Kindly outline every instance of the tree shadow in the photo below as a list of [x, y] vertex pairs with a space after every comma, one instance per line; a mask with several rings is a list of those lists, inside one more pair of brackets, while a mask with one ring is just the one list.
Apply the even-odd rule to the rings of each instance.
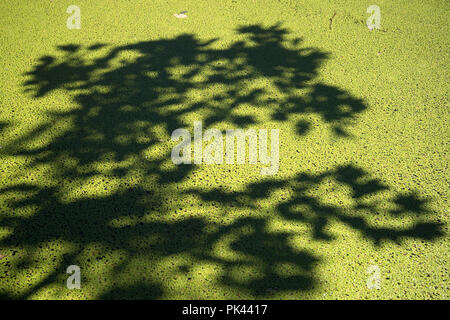
[[[237, 198], [242, 199], [233, 205], [255, 209], [257, 208], [253, 205], [257, 200], [266, 198], [278, 190], [285, 188], [293, 190], [293, 195], [286, 199], [279, 200], [275, 210], [287, 221], [301, 222], [310, 226], [312, 239], [330, 241], [335, 238], [324, 230], [334, 221], [341, 222], [371, 241], [376, 245], [381, 245], [383, 241], [393, 241], [401, 245], [401, 239], [406, 237], [428, 240], [432, 240], [444, 235], [442, 223], [430, 222], [419, 220], [412, 226], [403, 228], [383, 227], [372, 225], [368, 222], [370, 218], [387, 211], [383, 208], [386, 204], [396, 207], [388, 212], [393, 216], [405, 215], [423, 218], [433, 213], [425, 207], [426, 200], [422, 199], [414, 192], [406, 194], [398, 194], [392, 199], [387, 199], [382, 203], [373, 199], [380, 193], [391, 188], [382, 184], [380, 180], [371, 178], [369, 174], [362, 169], [351, 164], [347, 164], [316, 174], [301, 173], [293, 178], [281, 180], [268, 180], [261, 182], [249, 184], [245, 190], [237, 194], [218, 189], [203, 191], [199, 189], [190, 189], [187, 193], [197, 195], [204, 201], [218, 201], [224, 206], [231, 205], [231, 199]], [[328, 186], [327, 191], [333, 192], [343, 200], [350, 199], [351, 205], [332, 205], [313, 192], [322, 185]], [[338, 185], [345, 188], [346, 192], [337, 192], [332, 185]]]
[[[104, 44], [86, 46], [71, 44], [58, 47], [60, 56], [43, 56], [26, 77], [25, 90], [38, 99], [58, 90], [71, 98], [77, 106], [60, 110], [57, 105], [37, 112], [46, 114], [47, 120], [9, 143], [2, 152], [6, 155], [30, 159], [22, 170], [30, 172], [44, 170], [48, 181], [15, 183], [0, 188], [0, 195], [5, 207], [12, 212], [32, 212], [32, 214], [4, 214], [0, 216], [1, 225], [13, 231], [0, 239], [0, 247], [23, 250], [21, 261], [10, 268], [25, 270], [33, 268], [33, 252], [45, 249], [49, 242], [59, 241], [70, 251], [54, 254], [55, 267], [42, 279], [31, 283], [20, 292], [6, 291], [1, 297], [28, 298], [56, 281], [69, 264], [85, 263], [86, 248], [92, 245], [107, 249], [96, 260], [119, 251], [127, 257], [121, 261], [108, 263], [109, 284], [97, 297], [106, 299], [165, 298], [168, 281], [155, 272], [140, 282], [114, 285], [113, 278], [124, 273], [137, 258], [155, 266], [173, 255], [187, 256], [192, 265], [211, 262], [219, 268], [213, 280], [220, 286], [243, 292], [252, 297], [268, 297], [267, 288], [276, 288], [280, 292], [314, 290], [318, 285], [314, 269], [321, 260], [312, 251], [295, 249], [289, 242], [296, 232], [269, 231], [267, 227], [271, 217], [235, 217], [231, 223], [220, 223], [204, 217], [191, 216], [180, 219], [169, 218], [175, 209], [170, 205], [180, 194], [177, 186], [197, 168], [193, 165], [174, 166], [170, 160], [169, 137], [174, 129], [189, 127], [192, 119], [202, 120], [206, 128], [221, 123], [239, 127], [262, 124], [263, 120], [252, 114], [242, 114], [242, 106], [249, 105], [270, 113], [273, 120], [290, 123], [300, 136], [307, 134], [311, 126], [308, 120], [295, 120], [295, 114], [318, 114], [338, 137], [347, 137], [346, 128], [352, 119], [367, 108], [363, 102], [341, 89], [314, 81], [322, 64], [329, 55], [316, 48], [301, 48], [301, 38], [289, 39], [289, 32], [278, 24], [267, 28], [259, 25], [245, 26], [236, 31], [247, 40], [236, 41], [225, 48], [217, 46], [218, 39], [203, 41], [190, 34], [114, 47]], [[324, 231], [336, 219], [380, 245], [382, 240], [400, 241], [404, 236], [430, 240], [442, 235], [441, 225], [423, 222], [402, 231], [370, 226], [365, 217], [379, 211], [377, 204], [365, 201], [366, 197], [389, 188], [376, 179], [368, 179], [365, 171], [350, 164], [315, 175], [300, 172], [290, 180], [267, 179], [247, 185], [244, 192], [230, 192], [219, 189], [208, 191], [196, 188], [183, 191], [184, 195], [195, 194], [204, 203], [219, 202], [224, 209], [232, 207], [257, 209], [254, 201], [269, 197], [276, 189], [291, 187], [295, 191], [293, 197], [273, 203], [277, 215], [288, 222], [297, 221], [312, 226], [312, 240], [332, 241], [333, 237]], [[349, 187], [355, 204], [350, 210], [324, 203], [309, 191], [327, 178]], [[423, 216], [429, 213], [416, 194], [406, 194], [392, 199], [398, 205], [391, 215], [418, 213]], [[291, 274], [280, 274], [279, 265], [293, 266]], [[214, 248], [223, 244], [231, 255], [220, 255]], [[191, 266], [181, 266], [175, 274], [185, 277]], [[117, 226], [115, 222], [127, 219], [133, 223]], [[307, 213], [297, 209], [299, 204]]]

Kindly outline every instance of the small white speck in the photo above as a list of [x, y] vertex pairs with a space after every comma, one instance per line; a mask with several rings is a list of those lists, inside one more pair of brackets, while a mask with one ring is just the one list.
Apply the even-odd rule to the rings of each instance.
[[182, 13], [178, 14], [174, 14], [175, 17], [178, 18], [187, 18], [187, 15], [186, 15]]

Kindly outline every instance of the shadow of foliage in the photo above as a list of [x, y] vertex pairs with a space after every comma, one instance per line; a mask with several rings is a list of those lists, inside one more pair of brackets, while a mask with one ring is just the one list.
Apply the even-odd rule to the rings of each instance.
[[[307, 134], [312, 125], [306, 120], [294, 120], [296, 114], [317, 114], [340, 137], [348, 136], [345, 129], [351, 120], [367, 108], [364, 103], [343, 90], [314, 80], [328, 55], [316, 48], [302, 48], [300, 38], [289, 39], [289, 32], [279, 25], [267, 27], [252, 24], [236, 31], [247, 40], [236, 41], [224, 48], [217, 45], [218, 39], [203, 41], [190, 34], [114, 47], [100, 43], [87, 46], [72, 44], [59, 46], [60, 56], [43, 56], [26, 76], [25, 91], [39, 99], [57, 90], [69, 95], [77, 107], [61, 110], [57, 108], [35, 111], [46, 115], [46, 121], [5, 146], [3, 154], [29, 158], [25, 170], [46, 170], [47, 183], [13, 183], [0, 189], [1, 199], [10, 212], [33, 211], [30, 215], [1, 214], [1, 225], [14, 231], [0, 239], [0, 247], [24, 249], [23, 260], [13, 268], [30, 269], [34, 263], [28, 258], [36, 248], [44, 248], [50, 241], [61, 241], [71, 250], [63, 254], [55, 253], [56, 266], [40, 281], [31, 283], [23, 292], [7, 292], [0, 297], [27, 298], [58, 280], [68, 264], [77, 263], [92, 243], [125, 255], [125, 260], [108, 263], [111, 280], [125, 271], [136, 257], [155, 265], [167, 258], [180, 253], [194, 263], [212, 263], [220, 267], [212, 281], [255, 297], [267, 297], [267, 286], [282, 291], [308, 291], [318, 286], [314, 267], [322, 260], [312, 252], [295, 249], [289, 242], [296, 232], [268, 231], [269, 217], [236, 217], [229, 223], [212, 222], [206, 217], [193, 216], [181, 219], [143, 219], [148, 216], [164, 217], [174, 209], [167, 203], [179, 196], [177, 185], [196, 169], [195, 165], [171, 166], [167, 144], [172, 130], [188, 126], [190, 115], [202, 120], [206, 127], [223, 122], [240, 127], [262, 123], [255, 115], [236, 112], [245, 104], [268, 110], [274, 120], [290, 122], [300, 136]], [[378, 244], [383, 240], [400, 241], [404, 236], [430, 240], [443, 235], [439, 225], [423, 222], [407, 229], [400, 230], [371, 226], [365, 216], [377, 214], [379, 204], [367, 202], [365, 198], [389, 188], [350, 163], [316, 175], [301, 172], [291, 179], [267, 179], [247, 185], [244, 192], [230, 192], [219, 189], [208, 191], [194, 188], [183, 193], [197, 195], [203, 203], [218, 202], [225, 209], [233, 213], [233, 207], [257, 209], [254, 201], [269, 197], [276, 189], [291, 188], [294, 195], [273, 205], [280, 218], [310, 225], [312, 239], [330, 241], [334, 238], [324, 230], [336, 219]], [[151, 273], [139, 283], [111, 284], [98, 297], [107, 299], [163, 298], [168, 280]], [[350, 189], [353, 205], [350, 209], [324, 203], [310, 191], [328, 178]], [[429, 214], [416, 194], [404, 194], [392, 200], [399, 208], [392, 211], [393, 216], [415, 213]], [[219, 255], [212, 249], [227, 241], [232, 257]], [[292, 274], [281, 276], [276, 267], [283, 263], [296, 266]], [[133, 219], [134, 223], [116, 227], [113, 222], [123, 218]], [[101, 184], [105, 192], [93, 194], [85, 190]], [[235, 276], [243, 270], [252, 270], [253, 274], [244, 279]], [[176, 275], [184, 277], [190, 266], [181, 266]], [[120, 185], [107, 185], [111, 179], [120, 179]], [[106, 254], [99, 253], [92, 262], [104, 259]], [[76, 189], [76, 197], [68, 195]], [[42, 144], [31, 143], [41, 139]]]
[[[236, 206], [256, 209], [253, 205], [257, 200], [266, 198], [279, 189], [285, 189], [292, 190], [293, 194], [289, 199], [279, 201], [275, 210], [287, 221], [301, 222], [309, 225], [312, 233], [311, 238], [318, 240], [333, 240], [332, 236], [324, 229], [334, 221], [339, 221], [357, 231], [364, 237], [369, 239], [376, 245], [380, 245], [382, 241], [394, 241], [399, 244], [401, 239], [407, 237], [430, 240], [443, 236], [443, 224], [434, 222], [418, 222], [413, 226], [400, 229], [371, 226], [367, 219], [384, 211], [381, 205], [391, 204], [398, 209], [391, 210], [391, 214], [400, 215], [425, 216], [433, 213], [424, 208], [426, 201], [422, 199], [414, 192], [407, 194], [398, 194], [394, 199], [386, 200], [383, 204], [373, 200], [373, 196], [389, 188], [381, 183], [378, 179], [373, 179], [362, 169], [351, 164], [336, 167], [335, 169], [316, 174], [301, 173], [292, 179], [278, 180], [267, 180], [261, 183], [249, 184], [246, 190], [237, 194], [218, 189], [203, 191], [199, 189], [187, 190], [191, 194], [197, 195], [204, 201], [211, 201], [220, 202], [223, 207], [232, 203], [232, 199], [243, 199], [234, 204]], [[351, 206], [332, 205], [315, 195], [314, 191], [322, 184], [328, 186], [327, 191], [336, 192], [331, 181], [349, 191], [347, 197], [352, 199]], [[343, 201], [345, 197], [343, 193], [342, 197]]]

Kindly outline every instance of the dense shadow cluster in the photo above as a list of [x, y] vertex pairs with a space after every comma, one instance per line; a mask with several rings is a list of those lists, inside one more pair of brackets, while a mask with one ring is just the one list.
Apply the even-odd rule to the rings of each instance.
[[[183, 181], [196, 166], [167, 167], [170, 151], [146, 159], [145, 153], [164, 144], [174, 129], [188, 127], [186, 116], [199, 114], [206, 127], [225, 121], [240, 128], [261, 122], [255, 116], [238, 114], [234, 111], [244, 104], [267, 109], [273, 120], [293, 122], [294, 115], [316, 113], [341, 137], [347, 136], [346, 125], [367, 107], [363, 102], [341, 89], [315, 81], [320, 66], [329, 55], [315, 48], [301, 48], [301, 39], [288, 40], [288, 32], [278, 24], [268, 28], [255, 25], [240, 28], [237, 32], [247, 40], [234, 42], [225, 48], [215, 48], [216, 39], [202, 41], [187, 33], [174, 38], [149, 41], [114, 47], [99, 43], [88, 47], [73, 44], [58, 47], [62, 56], [45, 56], [27, 75], [26, 90], [38, 99], [56, 90], [64, 90], [76, 103], [77, 107], [66, 111], [45, 111], [49, 120], [4, 147], [3, 152], [10, 156], [24, 156], [30, 159], [26, 171], [48, 166], [52, 185], [21, 183], [3, 187], [0, 191], [1, 198], [12, 211], [33, 207], [34, 213], [28, 216], [1, 215], [0, 223], [14, 231], [0, 240], [0, 247], [36, 248], [53, 240], [70, 243], [71, 251], [58, 259], [60, 266], [22, 293], [6, 292], [5, 297], [26, 298], [48, 285], [83, 253], [85, 247], [93, 243], [126, 253], [129, 258], [114, 267], [112, 272], [120, 273], [134, 256], [148, 256], [151, 261], [158, 261], [175, 254], [189, 256], [193, 262], [210, 262], [220, 266], [221, 270], [214, 281], [221, 285], [244, 291], [257, 297], [265, 296], [267, 287], [277, 287], [280, 291], [311, 290], [317, 281], [314, 269], [321, 259], [312, 252], [294, 249], [288, 240], [295, 233], [267, 231], [268, 217], [241, 217], [221, 226], [218, 222], [212, 229], [208, 219], [193, 217], [182, 220], [141, 222], [125, 228], [111, 227], [111, 221], [126, 216], [142, 217], [153, 212], [166, 213], [165, 199], [177, 196], [176, 184]], [[266, 179], [247, 185], [245, 191], [234, 193], [220, 189], [207, 191], [194, 188], [184, 193], [197, 195], [203, 202], [218, 201], [223, 207], [252, 208], [256, 210], [255, 201], [266, 198], [281, 187], [293, 189], [293, 196], [273, 204], [274, 210], [282, 219], [308, 224], [312, 229], [311, 239], [331, 241], [333, 237], [324, 230], [333, 221], [339, 220], [378, 245], [383, 240], [400, 241], [404, 236], [430, 240], [442, 235], [441, 225], [419, 221], [412, 227], [403, 230], [371, 227], [365, 216], [379, 212], [379, 204], [365, 201], [366, 197], [390, 188], [360, 168], [348, 163], [317, 175], [301, 172], [292, 179]], [[164, 296], [164, 282], [156, 274], [138, 284], [118, 285], [102, 294], [101, 298], [158, 298]], [[313, 195], [312, 189], [329, 178], [351, 190], [354, 206], [350, 209], [324, 203]], [[88, 184], [98, 176], [120, 178], [125, 182], [116, 189], [112, 188], [101, 195], [88, 195], [67, 201], [65, 193], [68, 187]], [[392, 202], [398, 208], [391, 212], [393, 217], [404, 214], [429, 214], [423, 201], [415, 194], [399, 194]], [[239, 258], [232, 259], [215, 255], [211, 249], [230, 236], [234, 236], [228, 246]], [[232, 275], [235, 270], [246, 266], [258, 269], [259, 277], [239, 281]], [[275, 271], [280, 262], [295, 265], [299, 271], [291, 276], [282, 277]], [[307, 134], [311, 124], [304, 119], [293, 124], [299, 136]], [[280, 94], [275, 96], [265, 87], [252, 87], [253, 82], [264, 78]], [[29, 143], [49, 134], [53, 138], [39, 146]], [[142, 179], [127, 183], [130, 173], [141, 171]], [[145, 239], [146, 247], [137, 247], [135, 239]], [[151, 188], [144, 177], [152, 177], [157, 183]], [[25, 258], [19, 267], [26, 269], [32, 263]], [[101, 165], [105, 162], [118, 164], [111, 167]], [[162, 139], [154, 128], [162, 128]], [[199, 93], [194, 100], [191, 93]]]

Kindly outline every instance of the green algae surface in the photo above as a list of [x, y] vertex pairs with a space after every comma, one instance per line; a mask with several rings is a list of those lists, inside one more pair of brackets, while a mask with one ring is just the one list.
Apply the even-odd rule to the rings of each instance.
[[[94, 1], [5, 1], [0, 1], [0, 130], [0, 297], [6, 299], [423, 299], [449, 299], [449, 243], [448, 236], [449, 160], [448, 47], [449, 3], [435, 0], [369, 1], [294, 0]], [[276, 175], [260, 175], [261, 164], [173, 164], [171, 133], [179, 127], [192, 132], [194, 121], [202, 121], [204, 129], [279, 129], [279, 169]], [[381, 28], [370, 31], [366, 25], [368, 6], [380, 6]], [[81, 11], [81, 29], [67, 28], [68, 6], [77, 5]], [[68, 266], [80, 266], [81, 289], [67, 288]], [[186, 11], [187, 18], [177, 19], [173, 14]]]

